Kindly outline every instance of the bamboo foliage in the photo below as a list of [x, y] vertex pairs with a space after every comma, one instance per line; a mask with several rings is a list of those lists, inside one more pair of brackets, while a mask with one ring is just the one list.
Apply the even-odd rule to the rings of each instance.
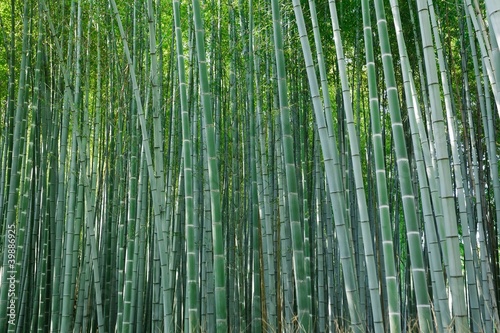
[[496, 1], [458, 0], [451, 4], [434, 1], [306, 1], [228, 1], [73, 1], [60, 2], [12, 1], [0, 3], [0, 282], [0, 332], [344, 332], [495, 332], [499, 330], [499, 246], [500, 182], [498, 178], [499, 129], [499, 9]]

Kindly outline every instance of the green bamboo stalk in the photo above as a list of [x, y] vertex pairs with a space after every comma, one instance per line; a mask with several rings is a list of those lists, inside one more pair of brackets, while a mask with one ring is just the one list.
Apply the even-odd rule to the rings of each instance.
[[375, 169], [377, 189], [377, 199], [379, 210], [379, 214], [381, 229], [382, 246], [385, 274], [386, 287], [388, 298], [388, 305], [389, 325], [391, 332], [401, 332], [401, 319], [399, 289], [397, 281], [397, 274], [394, 255], [394, 248], [392, 228], [391, 224], [384, 157], [384, 149], [382, 139], [382, 131], [380, 119], [379, 104], [379, 100], [377, 92], [377, 83], [371, 23], [369, 5], [368, 0], [362, 0], [362, 12], [364, 29], [365, 53], [368, 79], [369, 97], [369, 101]]
[[[173, 129], [183, 129], [176, 124], [180, 124], [180, 113], [176, 103], [172, 103], [170, 110], [170, 117], [169, 122], [170, 124], [168, 140], [168, 149], [169, 153], [168, 160], [167, 187], [166, 194], [167, 198], [166, 209], [166, 215], [171, 221], [170, 225], [168, 229], [169, 234], [168, 249], [169, 253], [168, 262], [168, 268], [170, 273], [167, 279], [167, 304], [173, 304], [167, 307], [165, 315], [167, 323], [174, 321], [173, 312], [175, 310], [174, 303], [174, 289], [175, 277], [179, 268], [180, 258], [179, 256], [181, 244], [178, 228], [184, 228], [183, 221], [179, 221], [179, 214], [175, 213], [179, 206], [178, 197], [183, 197], [182, 188], [176, 191], [179, 187], [175, 179], [178, 179], [180, 185], [183, 181], [182, 174], [182, 163], [176, 163], [181, 160], [182, 150], [176, 148], [182, 146], [182, 143], [178, 142], [180, 136], [178, 132]], [[175, 70], [170, 62], [170, 70], [168, 71], [171, 79], [168, 80], [174, 82]], [[172, 37], [171, 53], [173, 54], [174, 42], [176, 42]], [[172, 89], [172, 95], [175, 93], [174, 84], [168, 89]], [[179, 177], [175, 177], [178, 173]]]
[[[44, 95], [40, 88], [42, 84], [43, 77], [41, 72], [43, 60], [43, 51], [42, 44], [44, 36], [43, 29], [42, 20], [39, 20], [37, 24], [39, 33], [36, 46], [36, 52], [35, 75], [33, 91], [33, 105], [32, 118], [29, 132], [30, 137], [27, 149], [27, 159], [26, 164], [24, 197], [23, 201], [27, 201], [31, 199], [35, 196], [34, 191], [36, 191], [36, 201], [31, 200], [29, 211], [33, 211], [33, 216], [30, 220], [32, 225], [29, 229], [30, 235], [25, 238], [25, 246], [19, 248], [24, 257], [32, 256], [31, 262], [23, 266], [23, 271], [20, 276], [27, 280], [33, 277], [33, 281], [25, 284], [26, 287], [30, 286], [41, 287], [42, 274], [45, 273], [43, 268], [39, 267], [43, 265], [44, 255], [39, 256], [37, 259], [33, 259], [33, 254], [43, 252], [45, 244], [42, 239], [46, 234], [43, 232], [44, 228], [41, 218], [44, 213], [41, 208], [41, 202], [44, 201], [42, 194], [42, 188], [46, 190], [42, 180], [45, 180], [46, 160], [46, 155], [41, 153], [42, 149], [41, 136], [47, 134], [40, 126], [43, 115], [42, 108], [46, 105], [43, 99]], [[32, 311], [20, 322], [26, 322], [31, 321], [30, 326], [30, 331], [36, 331], [39, 308], [41, 301], [40, 294], [35, 290], [28, 289], [27, 291], [23, 291], [23, 301], [21, 304], [20, 314], [26, 311], [22, 309], [27, 307]], [[36, 168], [41, 168], [37, 178], [33, 172]], [[32, 291], [32, 297], [28, 300], [28, 291]], [[39, 18], [43, 14], [40, 7], [38, 10]], [[34, 301], [34, 306], [27, 306], [30, 301]], [[33, 182], [33, 188], [27, 187]], [[27, 329], [26, 325], [19, 329]], [[30, 247], [29, 251], [23, 250]], [[37, 240], [41, 242], [37, 246]]]
[[[434, 213], [436, 221], [436, 225], [443, 255], [444, 266], [447, 271], [448, 267], [448, 252], [444, 228], [444, 219], [438, 186], [439, 178], [437, 172], [437, 164], [435, 156], [434, 135], [431, 129], [431, 123], [429, 99], [427, 89], [420, 89], [419, 95], [422, 101], [424, 113], [415, 112], [416, 119], [419, 133], [422, 144], [422, 150], [424, 155], [431, 193], [432, 202], [434, 209]], [[422, 58], [419, 44], [415, 44], [415, 49], [418, 62], [418, 71], [420, 79], [420, 86], [425, 87], [426, 83]], [[416, 41], [420, 39], [414, 17], [412, 6], [409, 3], [410, 9], [410, 17], [413, 28], [413, 35]], [[415, 111], [419, 111], [418, 103], [414, 102]], [[445, 292], [449, 293], [448, 286]], [[418, 100], [417, 95], [413, 99]]]
[[[72, 273], [72, 264], [74, 260], [73, 251], [74, 241], [78, 241], [78, 236], [80, 231], [75, 220], [75, 207], [78, 171], [77, 158], [77, 135], [78, 121], [77, 114], [78, 110], [72, 109], [72, 126], [73, 126], [70, 170], [70, 180], [68, 189], [69, 191], [66, 231], [64, 247], [65, 246], [63, 293], [62, 298], [62, 308], [60, 328], [60, 332], [66, 332], [70, 330], [72, 318], [72, 312], [73, 294], [70, 290], [74, 283]], [[74, 105], [78, 107], [81, 101], [81, 41], [82, 33], [81, 4], [79, 0], [76, 11], [77, 31], [75, 42], [75, 80]]]
[[[405, 99], [407, 104], [410, 127], [412, 135], [413, 149], [417, 170], [424, 220], [425, 233], [428, 244], [428, 249], [434, 298], [434, 310], [436, 314], [436, 323], [440, 331], [446, 330], [451, 323], [451, 319], [448, 307], [448, 301], [442, 267], [442, 258], [439, 246], [439, 239], [435, 228], [436, 218], [431, 205], [434, 205], [434, 211], [441, 212], [440, 200], [435, 200], [431, 203], [431, 193], [436, 191], [435, 178], [425, 131], [422, 127], [421, 114], [414, 81], [407, 52], [406, 45], [401, 27], [402, 25], [399, 9], [398, 1], [392, 0], [391, 5], [398, 42], [398, 48], [400, 56], [405, 90]], [[430, 175], [429, 180], [426, 174], [426, 166]]]
[[[40, 301], [40, 305], [38, 309], [38, 314], [34, 314], [37, 316], [36, 322], [37, 326], [35, 331], [40, 333], [49, 326], [47, 325], [48, 321], [44, 314], [45, 310], [42, 305], [45, 305], [45, 286], [47, 282], [47, 268], [48, 246], [48, 242], [44, 242], [43, 244], [41, 255], [41, 264], [39, 265], [40, 271], [39, 288], [37, 288], [39, 296]], [[45, 225], [43, 231], [42, 241], [47, 241], [49, 234], [49, 228]]]
[[134, 270], [138, 270], [137, 277], [137, 301], [133, 304], [137, 304], [135, 309], [136, 315], [136, 332], [140, 333], [145, 330], [145, 315], [147, 312], [145, 309], [146, 289], [150, 284], [146, 276], [146, 249], [149, 245], [147, 242], [147, 207], [148, 203], [147, 196], [148, 192], [147, 183], [147, 174], [143, 150], [141, 150], [140, 168], [138, 184], [139, 192], [137, 203], [138, 219], [137, 219], [139, 238], [139, 244], [137, 254], [137, 259], [134, 259]]
[[[16, 258], [18, 258], [16, 265], [16, 281], [19, 281], [18, 294], [17, 316], [18, 324], [15, 330], [26, 330], [26, 316], [29, 315], [27, 308], [29, 286], [32, 284], [32, 278], [35, 272], [31, 271], [34, 268], [30, 258], [31, 254], [35, 252], [31, 243], [31, 239], [33, 235], [32, 227], [36, 213], [32, 198], [35, 186], [34, 175], [34, 166], [35, 158], [34, 154], [35, 128], [36, 109], [27, 107], [27, 98], [22, 106], [26, 108], [27, 114], [31, 113], [32, 118], [28, 127], [28, 119], [23, 120], [27, 138], [19, 156], [22, 161], [22, 166], [20, 172], [21, 177], [19, 188], [19, 196], [17, 224], [17, 236], [20, 240], [17, 245], [17, 249]], [[26, 90], [30, 90], [27, 85]]]
[[[170, 217], [168, 209], [166, 210], [164, 200], [159, 199], [165, 197], [165, 179], [163, 161], [164, 158], [163, 145], [164, 140], [162, 127], [163, 119], [161, 114], [160, 89], [158, 75], [160, 74], [158, 64], [158, 54], [161, 49], [156, 46], [156, 36], [155, 17], [154, 15], [152, 1], [148, 0], [147, 15], [149, 31], [148, 37], [149, 37], [150, 74], [151, 89], [152, 95], [153, 138], [154, 162], [154, 176], [157, 183], [158, 208], [161, 213], [169, 217]], [[162, 229], [165, 237], [166, 235], [163, 222], [162, 225]], [[167, 195], [167, 201], [171, 196]], [[167, 247], [171, 244], [167, 243]]]
[[[106, 214], [102, 224], [101, 243], [100, 250], [109, 255], [101, 257], [100, 266], [103, 275], [99, 278], [103, 281], [104, 290], [103, 299], [103, 309], [104, 313], [108, 314], [106, 321], [108, 326], [114, 326], [114, 314], [112, 314], [110, 308], [116, 294], [112, 280], [115, 271], [112, 265], [112, 258], [117, 257], [115, 253], [116, 247], [112, 246], [113, 242], [113, 238], [116, 238], [117, 232], [112, 230], [113, 224], [110, 217], [113, 213], [113, 205], [106, 204], [108, 214]], [[111, 130], [114, 126], [110, 126], [110, 119], [104, 116], [102, 120], [103, 137], [109, 140], [109, 145], [102, 145], [102, 154], [110, 157], [107, 161], [103, 163], [109, 171], [103, 175], [103, 179], [110, 183], [103, 190], [110, 203], [113, 199], [114, 194], [113, 190], [114, 182], [111, 181], [111, 167], [112, 163], [115, 159], [114, 152], [109, 150], [109, 146], [114, 145], [115, 137], [111, 135]], [[108, 81], [104, 81], [105, 89], [102, 89], [102, 97], [107, 93], [111, 96], [114, 96], [116, 92], [115, 86], [114, 73], [115, 66], [108, 66], [107, 74], [102, 77], [106, 78], [107, 75]], [[109, 51], [107, 59], [109, 63], [113, 64], [115, 60], [112, 56], [112, 46], [114, 39], [113, 33], [106, 38], [106, 51]], [[104, 109], [110, 113], [114, 110], [114, 105], [117, 98], [108, 99]], [[102, 98], [102, 103], [99, 97], [100, 105], [104, 105], [106, 100]]]
[[[95, 297], [95, 301], [97, 316], [97, 326], [100, 330], [104, 330], [104, 316], [103, 309], [102, 290], [100, 276], [98, 257], [100, 256], [97, 246], [96, 231], [96, 227], [95, 223], [96, 217], [96, 193], [90, 190], [95, 189], [95, 182], [92, 183], [92, 187], [87, 175], [87, 166], [85, 153], [86, 149], [86, 143], [79, 140], [78, 145], [80, 154], [81, 168], [81, 176], [85, 191], [85, 198], [86, 206], [89, 208], [85, 216], [86, 232], [86, 242], [90, 243], [90, 252], [92, 263], [93, 282]], [[78, 132], [77, 134], [77, 140], [78, 138]]]
[[374, 254], [371, 227], [370, 229], [368, 210], [365, 190], [363, 182], [358, 134], [355, 127], [352, 106], [352, 102], [348, 80], [346, 64], [340, 32], [339, 21], [336, 13], [335, 2], [330, 2], [330, 12], [336, 50], [338, 66], [340, 74], [342, 90], [343, 103], [347, 124], [350, 148], [352, 168], [353, 168], [354, 180], [356, 190], [355, 194], [358, 205], [359, 218], [362, 236], [365, 261], [368, 272], [368, 283], [370, 291], [371, 308], [376, 332], [383, 332], [384, 328], [379, 293], [379, 286]]
[[[279, 136], [282, 131], [277, 129], [275, 131], [277, 149], [276, 150], [276, 158], [277, 187], [279, 206], [279, 228], [277, 237], [279, 237], [279, 244], [278, 253], [280, 254], [279, 263], [280, 281], [282, 297], [282, 303], [281, 307], [283, 314], [283, 322], [281, 324], [283, 330], [293, 330], [293, 324], [292, 319], [293, 317], [293, 304], [295, 300], [293, 289], [292, 261], [291, 256], [292, 253], [290, 235], [290, 228], [286, 221], [289, 221], [289, 216], [288, 199], [286, 193], [286, 183], [284, 174], [283, 157], [282, 150], [280, 146], [282, 140]], [[275, 121], [276, 126], [281, 126], [281, 119]], [[282, 117], [279, 113], [276, 117]]]
[[126, 175], [125, 171], [127, 164], [124, 145], [126, 129], [125, 118], [122, 112], [119, 112], [117, 122], [117, 130], [118, 136], [116, 144], [115, 152], [117, 159], [113, 172], [115, 181], [114, 192], [114, 198], [113, 203], [116, 223], [112, 223], [116, 226], [116, 240], [112, 243], [118, 256], [115, 262], [116, 276], [116, 286], [117, 296], [116, 305], [117, 309], [115, 327], [116, 331], [123, 331], [124, 289], [125, 270], [126, 240], [126, 220], [124, 214], [125, 210], [121, 203], [121, 198], [126, 195]]
[[75, 229], [74, 223], [75, 207], [77, 183], [77, 148], [76, 131], [73, 131], [72, 138], [70, 170], [70, 179], [68, 189], [69, 193], [68, 204], [69, 207], [66, 219], [68, 222], [66, 226], [65, 237], [64, 261], [63, 284], [63, 288], [61, 314], [60, 332], [66, 332], [70, 330], [72, 306], [70, 304], [72, 300], [71, 287], [72, 283], [71, 278], [71, 274], [73, 254], [73, 244]]
[[[47, 91], [41, 83], [44, 82], [45, 78], [41, 70], [45, 51], [42, 47], [42, 42], [44, 34], [42, 20], [39, 20], [40, 33], [37, 48], [37, 64], [35, 70], [35, 95], [34, 99], [36, 107], [37, 119], [32, 125], [37, 124], [40, 129], [40, 140], [34, 149], [40, 152], [39, 163], [40, 171], [38, 179], [38, 192], [37, 206], [38, 216], [34, 221], [33, 234], [33, 239], [39, 242], [38, 250], [39, 252], [36, 264], [37, 269], [36, 274], [35, 288], [32, 292], [36, 294], [33, 301], [38, 305], [33, 308], [31, 326], [31, 332], [41, 332], [44, 328], [45, 324], [49, 321], [45, 316], [47, 307], [46, 286], [48, 285], [47, 278], [47, 266], [49, 250], [49, 225], [51, 222], [49, 211], [52, 173], [49, 168], [50, 161], [48, 154], [42, 152], [50, 151], [51, 145], [51, 140], [50, 125], [51, 116], [48, 110], [48, 104]], [[39, 7], [39, 14], [41, 18], [43, 13]]]
[[462, 225], [462, 238], [464, 249], [465, 271], [468, 289], [468, 298], [473, 331], [477, 330], [477, 325], [481, 325], [481, 320], [478, 307], [478, 293], [476, 287], [476, 276], [473, 264], [472, 249], [468, 224], [467, 207], [471, 206], [466, 200], [464, 186], [464, 180], [462, 175], [461, 166], [464, 164], [457, 147], [461, 145], [456, 128], [453, 101], [450, 95], [450, 85], [448, 75], [448, 69], [446, 65], [436, 20], [434, 7], [432, 1], [428, 0], [429, 10], [437, 52], [446, 110], [448, 132], [449, 140], [451, 144], [453, 171], [455, 176], [455, 190], [459, 205], [460, 221]]
[[[279, 275], [277, 279], [279, 293], [282, 301], [278, 301], [280, 312], [278, 326], [283, 330], [289, 330], [293, 329], [292, 316], [293, 318], [292, 307], [295, 301], [293, 290], [292, 259], [292, 255], [290, 235], [290, 225], [286, 223], [289, 219], [288, 199], [286, 195], [286, 183], [284, 173], [284, 163], [282, 147], [281, 112], [273, 112], [274, 121], [270, 127], [272, 131], [273, 154], [271, 159], [276, 173], [276, 181], [274, 185], [274, 195], [278, 198], [275, 213], [278, 227], [276, 231], [278, 260], [277, 262]], [[279, 88], [275, 86], [272, 90], [272, 110], [279, 110]], [[267, 67], [272, 67], [272, 71], [268, 70], [274, 80], [278, 77], [275, 61]], [[272, 84], [269, 78], [267, 84]], [[270, 55], [267, 60], [271, 62]]]
[[[122, 210], [124, 216], [119, 222], [119, 241], [118, 248], [119, 257], [118, 304], [118, 311], [117, 326], [119, 331], [126, 332], [133, 331], [132, 304], [132, 286], [133, 266], [132, 259], [135, 253], [135, 244], [139, 235], [135, 228], [137, 216], [137, 194], [139, 162], [138, 161], [139, 148], [140, 144], [137, 135], [137, 125], [136, 104], [131, 100], [130, 113], [130, 119], [127, 123], [128, 133], [130, 137], [128, 146], [126, 149], [129, 153], [124, 156], [124, 161], [128, 167], [126, 172], [117, 169], [122, 177], [126, 175], [128, 183], [123, 195], [127, 197], [128, 204], [126, 210]], [[136, 44], [139, 23], [137, 17], [137, 2], [133, 3], [133, 39], [134, 66], [136, 66], [137, 55], [141, 49]]]
[[277, 81], [278, 85], [280, 114], [282, 137], [282, 144], [284, 163], [290, 225], [292, 242], [294, 275], [297, 298], [298, 314], [298, 329], [306, 332], [310, 331], [311, 325], [310, 319], [311, 306], [309, 302], [310, 296], [308, 293], [310, 290], [307, 284], [305, 268], [303, 265], [304, 260], [303, 239], [303, 233], [301, 229], [299, 203], [296, 172], [293, 153], [293, 138], [290, 123], [290, 113], [287, 94], [287, 86], [281, 22], [281, 16], [278, 1], [272, 1], [273, 33], [275, 48]]
[[200, 184], [202, 196], [200, 200], [202, 213], [200, 223], [200, 237], [201, 242], [200, 247], [201, 276], [200, 291], [200, 315], [203, 319], [202, 330], [215, 328], [214, 289], [214, 284], [213, 275], [214, 271], [213, 256], [213, 235], [209, 178], [207, 145], [203, 139], [203, 134], [206, 130], [206, 125], [203, 118], [201, 122], [200, 136], [202, 137], [200, 145], [201, 150], [199, 157], [199, 163], [202, 167], [202, 178]]
[[246, 76], [247, 100], [249, 135], [250, 172], [251, 181], [250, 188], [250, 217], [252, 232], [252, 242], [251, 246], [252, 250], [252, 292], [251, 296], [252, 302], [252, 332], [262, 332], [263, 320], [263, 313], [261, 297], [261, 279], [262, 269], [260, 264], [261, 250], [260, 224], [258, 195], [257, 182], [256, 142], [255, 129], [254, 74], [254, 44], [253, 40], [254, 26], [253, 1], [250, 0], [248, 4], [249, 8], [248, 23], [248, 54]]
[[151, 322], [147, 330], [160, 330], [164, 325], [161, 321], [163, 316], [162, 312], [161, 295], [161, 258], [159, 252], [159, 243], [157, 232], [157, 228], [155, 228], [152, 239], [149, 243], [154, 244], [152, 257], [153, 255], [152, 282], [152, 293], [150, 302], [152, 302], [151, 317]]
[[453, 305], [453, 314], [456, 324], [456, 328], [460, 331], [467, 329], [467, 314], [465, 304], [465, 297], [463, 289], [463, 278], [461, 269], [457, 222], [455, 210], [454, 196], [452, 186], [451, 173], [446, 142], [444, 135], [445, 132], [443, 114], [437, 76], [437, 70], [435, 56], [431, 53], [434, 49], [431, 36], [428, 9], [427, 4], [422, 1], [418, 1], [419, 17], [423, 46], [426, 63], [426, 71], [428, 78], [428, 84], [431, 108], [432, 125], [435, 136], [435, 143], [439, 181], [439, 189], [442, 200], [445, 223], [445, 229], [448, 248], [450, 285], [450, 290], [454, 300]]
[[193, 332], [198, 327], [199, 323], [198, 304], [197, 264], [196, 246], [195, 242], [196, 238], [195, 233], [193, 198], [193, 172], [191, 156], [192, 145], [191, 138], [191, 130], [190, 117], [188, 111], [185, 72], [185, 61], [183, 53], [182, 33], [181, 29], [180, 6], [179, 1], [173, 0], [174, 12], [174, 16], [177, 58], [178, 64], [177, 68], [179, 84], [181, 113], [182, 129], [182, 137], [183, 147], [182, 152], [183, 156], [184, 192], [186, 209], [185, 214], [186, 241], [187, 261], [187, 284], [189, 320], [189, 327]]
[[425, 270], [420, 242], [420, 235], [417, 218], [414, 193], [411, 182], [411, 176], [404, 133], [393, 65], [386, 20], [382, 1], [375, 1], [375, 5], [378, 31], [380, 36], [380, 45], [384, 72], [384, 76], [389, 105], [389, 109], [391, 120], [391, 125], [394, 142], [400, 187], [406, 226], [407, 239], [410, 252], [412, 276], [415, 284], [415, 292], [420, 328], [423, 332], [431, 332], [432, 322], [431, 315]]
[[212, 224], [213, 246], [214, 256], [213, 254], [215, 287], [216, 327], [219, 332], [227, 332], [226, 288], [224, 245], [222, 230], [222, 222], [221, 218], [218, 161], [216, 150], [215, 126], [213, 121], [212, 106], [207, 69], [207, 64], [205, 50], [204, 31], [201, 8], [199, 0], [193, 0], [192, 4], [193, 8], [193, 15], [196, 38], [196, 47], [200, 79], [201, 101], [206, 129], [204, 133], [207, 144], [208, 166]]
[[[161, 90], [161, 82], [158, 77], [162, 74], [162, 44], [157, 45], [156, 38], [156, 24], [152, 0], [147, 2], [147, 13], [149, 45], [150, 73], [151, 90], [152, 94], [153, 140], [154, 158], [154, 170], [157, 183], [157, 192], [159, 203], [158, 209], [160, 213], [159, 220], [164, 239], [166, 243], [165, 246], [171, 255], [166, 257], [165, 270], [170, 268], [170, 263], [174, 254], [172, 241], [175, 236], [172, 231], [168, 230], [168, 224], [160, 222], [165, 219], [172, 220], [172, 201], [174, 197], [172, 190], [174, 185], [172, 180], [175, 173], [173, 165], [174, 161], [173, 157], [173, 149], [170, 149], [169, 163], [167, 178], [165, 181], [164, 160], [164, 151], [163, 147], [165, 143], [163, 126], [164, 120], [162, 113], [162, 105], [160, 96]], [[172, 315], [173, 299], [171, 288], [167, 287], [163, 296], [164, 308], [164, 325], [171, 327], [173, 319]], [[172, 132], [174, 125], [173, 116], [171, 116], [170, 127], [171, 132], [169, 138], [170, 148], [174, 142]], [[168, 275], [161, 282], [170, 286], [173, 277]], [[172, 37], [172, 48], [174, 41]], [[165, 183], [167, 190], [165, 194]], [[166, 202], [161, 198], [166, 198]]]
[[324, 194], [324, 188], [322, 188], [322, 183], [323, 175], [322, 168], [320, 164], [319, 147], [319, 136], [315, 134], [314, 143], [314, 182], [315, 194], [314, 199], [315, 208], [316, 238], [317, 242], [316, 247], [317, 286], [318, 294], [317, 310], [318, 316], [318, 324], [317, 329], [321, 332], [327, 332], [327, 316], [328, 304], [327, 295], [328, 281], [325, 269], [327, 266], [325, 262], [327, 257], [325, 251], [324, 229], [322, 223], [325, 219], [325, 215], [322, 210], [322, 202]]
[[[226, 116], [229, 120], [228, 121], [233, 127], [231, 131], [228, 131], [228, 143], [231, 142], [232, 147], [237, 147], [238, 134], [236, 116], [237, 109], [236, 98], [236, 32], [234, 3], [230, 1], [228, 14], [230, 43], [229, 48], [229, 62], [228, 85], [229, 105]], [[228, 228], [226, 235], [226, 240], [225, 247], [228, 259], [226, 273], [227, 277], [228, 317], [229, 321], [228, 325], [230, 330], [240, 331], [239, 320], [240, 316], [239, 309], [238, 293], [236, 267], [235, 228]], [[231, 149], [231, 165], [228, 161], [228, 167], [232, 171], [228, 177], [232, 178], [228, 180], [226, 189], [227, 193], [232, 192], [232, 196], [227, 198], [228, 202], [228, 206], [234, 207], [234, 209], [228, 211], [228, 219], [232, 221], [236, 221], [238, 208], [239, 206], [235, 204], [239, 191], [236, 190], [238, 183], [238, 170], [236, 157], [238, 153], [237, 148]], [[229, 154], [229, 148], [225, 151]], [[225, 159], [229, 160], [229, 157]]]
[[266, 322], [268, 326], [272, 328], [277, 327], [276, 308], [276, 291], [275, 254], [273, 238], [273, 218], [271, 215], [271, 175], [268, 166], [268, 160], [266, 152], [266, 144], [268, 144], [265, 131], [266, 131], [263, 110], [263, 96], [261, 88], [260, 56], [255, 53], [255, 75], [256, 79], [255, 92], [257, 99], [256, 107], [257, 113], [256, 117], [258, 134], [258, 139], [259, 145], [256, 152], [257, 168], [259, 204], [262, 216], [264, 234], [262, 244], [264, 260], [265, 301], [266, 303]]

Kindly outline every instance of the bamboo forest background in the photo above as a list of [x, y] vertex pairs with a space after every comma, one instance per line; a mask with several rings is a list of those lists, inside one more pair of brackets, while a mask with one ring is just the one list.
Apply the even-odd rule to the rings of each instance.
[[0, 2], [0, 279], [0, 332], [500, 332], [498, 301], [500, 293], [499, 231], [500, 217], [499, 151], [500, 147], [500, 3], [496, 0], [381, 0], [337, 1], [291, 0], [93, 1], [10, 0]]

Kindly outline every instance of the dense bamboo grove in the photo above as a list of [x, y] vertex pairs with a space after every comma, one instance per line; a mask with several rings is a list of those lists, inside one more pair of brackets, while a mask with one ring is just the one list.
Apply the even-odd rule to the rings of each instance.
[[415, 1], [213, 0], [172, 1], [13, 0], [0, 2], [0, 217], [0, 332], [500, 332], [498, 301], [500, 297], [500, 49], [500, 3], [496, 0]]

